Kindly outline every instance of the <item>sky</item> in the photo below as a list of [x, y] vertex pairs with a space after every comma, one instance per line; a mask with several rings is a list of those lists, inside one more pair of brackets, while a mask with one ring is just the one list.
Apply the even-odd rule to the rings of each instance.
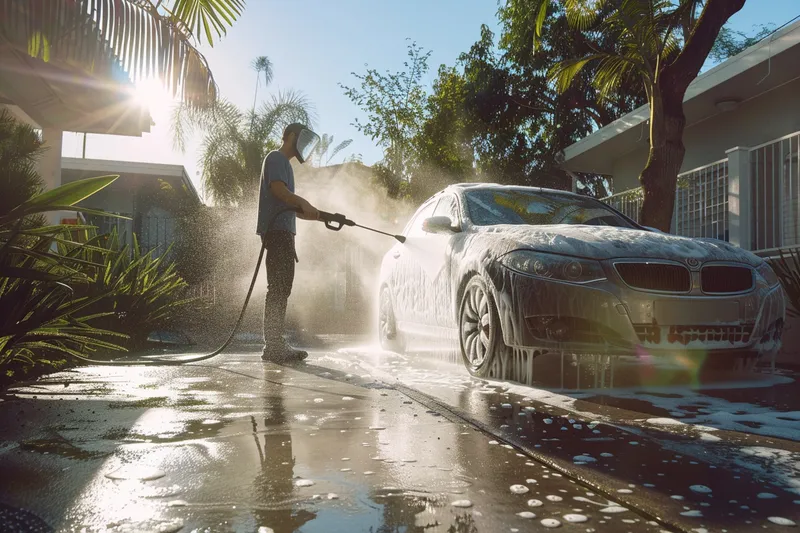
[[[272, 61], [274, 76], [271, 85], [265, 88], [262, 79], [258, 94], [259, 102], [278, 91], [291, 89], [303, 92], [314, 105], [317, 118], [315, 132], [333, 135], [337, 143], [346, 139], [354, 140], [333, 162], [354, 154], [360, 154], [367, 165], [382, 159], [382, 151], [373, 141], [358, 132], [352, 124], [355, 118], [364, 116], [345, 95], [339, 84], [353, 85], [357, 83], [351, 72], [363, 73], [368, 68], [395, 71], [402, 69], [409, 39], [432, 52], [425, 83], [430, 87], [440, 64], [451, 64], [479, 38], [481, 24], [486, 24], [498, 35], [497, 0], [341, 0], [337, 2], [322, 0], [248, 0], [245, 13], [214, 47], [201, 46], [223, 96], [242, 108], [252, 108], [257, 75], [250, 65], [255, 57], [265, 55]], [[200, 169], [197, 163], [201, 137], [195, 137], [184, 154], [174, 150], [170, 130], [170, 110], [173, 103], [156, 82], [142, 84], [138, 95], [149, 104], [155, 126], [140, 138], [89, 134], [86, 145], [86, 158], [92, 158], [177, 164], [183, 165], [201, 192]], [[770, 23], [779, 26], [800, 14], [800, 2], [796, 0], [747, 0], [743, 9], [730, 19], [732, 29], [752, 33], [754, 27]], [[83, 134], [64, 133], [63, 156], [81, 157]]]

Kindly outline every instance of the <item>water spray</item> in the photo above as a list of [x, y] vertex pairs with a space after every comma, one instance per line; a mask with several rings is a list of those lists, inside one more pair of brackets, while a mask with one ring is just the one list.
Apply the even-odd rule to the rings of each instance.
[[[230, 334], [225, 342], [213, 352], [190, 358], [174, 358], [168, 359], [144, 357], [133, 359], [117, 361], [107, 361], [93, 359], [73, 354], [76, 359], [88, 363], [100, 365], [129, 366], [158, 365], [168, 365], [173, 366], [204, 361], [212, 358], [223, 352], [231, 343], [242, 322], [257, 279], [264, 256], [266, 245], [262, 243], [254, 273], [240, 314]], [[393, 234], [358, 224], [342, 214], [320, 211], [318, 220], [324, 223], [326, 228], [333, 231], [339, 231], [345, 226], [357, 227], [387, 236], [392, 237], [401, 243], [405, 243], [406, 239], [403, 235]], [[302, 213], [301, 208], [287, 207], [274, 214], [267, 227], [270, 228], [279, 215], [288, 212]]]

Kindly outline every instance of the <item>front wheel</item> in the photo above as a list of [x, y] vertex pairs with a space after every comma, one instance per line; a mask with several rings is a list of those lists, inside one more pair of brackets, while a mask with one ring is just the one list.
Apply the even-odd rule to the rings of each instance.
[[379, 307], [379, 318], [378, 323], [380, 344], [383, 349], [400, 353], [404, 352], [404, 346], [400, 335], [398, 331], [392, 301], [391, 293], [388, 287], [383, 287], [380, 292]]
[[497, 352], [504, 347], [498, 313], [485, 282], [480, 276], [475, 276], [469, 282], [464, 291], [459, 310], [459, 335], [462, 358], [466, 367], [471, 374], [478, 377], [488, 377]]

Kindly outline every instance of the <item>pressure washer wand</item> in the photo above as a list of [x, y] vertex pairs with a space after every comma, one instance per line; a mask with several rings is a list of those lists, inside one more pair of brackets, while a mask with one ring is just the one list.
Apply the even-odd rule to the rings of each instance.
[[354, 226], [383, 235], [395, 238], [399, 242], [404, 243], [406, 239], [404, 236], [389, 233], [373, 228], [355, 223], [353, 220], [349, 219], [344, 215], [339, 213], [332, 213], [321, 211], [319, 211], [319, 220], [325, 223], [326, 228], [335, 231], [339, 231], [344, 226]]

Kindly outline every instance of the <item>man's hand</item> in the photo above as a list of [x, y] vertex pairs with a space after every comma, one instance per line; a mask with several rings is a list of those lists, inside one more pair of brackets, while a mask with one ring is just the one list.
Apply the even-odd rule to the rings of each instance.
[[308, 220], [319, 220], [319, 211], [307, 201], [304, 199], [300, 206], [302, 213], [298, 213], [298, 215], [301, 219]]

